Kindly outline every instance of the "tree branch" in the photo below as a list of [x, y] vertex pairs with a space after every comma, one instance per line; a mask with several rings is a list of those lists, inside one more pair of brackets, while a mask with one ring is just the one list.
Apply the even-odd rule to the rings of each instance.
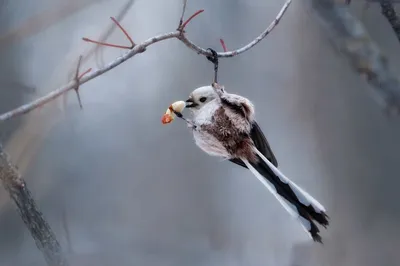
[[[176, 30], [176, 31], [159, 35], [151, 38], [137, 45], [123, 55], [117, 58], [103, 67], [93, 71], [79, 80], [78, 85], [81, 85], [111, 70], [136, 55], [136, 54], [144, 52], [147, 47], [164, 40], [175, 38], [183, 42], [186, 46], [200, 54], [207, 56], [212, 56], [211, 52], [198, 46], [189, 40], [181, 30]], [[0, 115], [0, 122], [8, 120], [12, 118], [29, 112], [55, 99], [66, 92], [76, 88], [78, 82], [70, 81], [69, 83], [32, 102], [21, 106], [15, 109]], [[253, 47], [266, 37], [275, 27], [279, 22], [293, 0], [287, 0], [280, 11], [277, 16], [264, 32], [261, 33], [258, 37], [248, 44], [236, 50], [221, 53], [217, 53], [218, 57], [232, 57], [238, 55], [247, 51]]]
[[[280, 21], [284, 14], [287, 10], [291, 3], [291, 0], [287, 0], [274, 20], [268, 27], [268, 28], [252, 41], [246, 45], [236, 50], [226, 52], [218, 53], [217, 52], [218, 57], [233, 57], [247, 51], [253, 47], [265, 38], [275, 27]], [[181, 35], [178, 39], [180, 39], [186, 46], [195, 51], [199, 54], [201, 54], [205, 56], [212, 56], [212, 53], [203, 48], [200, 47], [195, 44], [188, 39], [187, 39], [185, 35]]]
[[390, 24], [398, 40], [400, 41], [400, 20], [398, 16], [397, 15], [392, 2], [390, 1], [392, 0], [380, 0], [381, 11], [382, 13]]
[[67, 265], [67, 262], [63, 255], [61, 248], [53, 232], [35, 203], [25, 182], [19, 174], [17, 170], [10, 161], [7, 155], [3, 150], [2, 146], [0, 144], [0, 179], [4, 187], [9, 194], [10, 197], [16, 205], [19, 213], [35, 241], [37, 247], [42, 252], [47, 263], [52, 266], [63, 266]]
[[387, 63], [387, 58], [381, 51], [377, 45], [370, 37], [367, 31], [361, 22], [352, 15], [347, 4], [342, 0], [311, 0], [314, 9], [318, 15], [330, 38], [337, 48], [345, 54], [350, 61], [353, 68], [365, 78], [375, 93], [377, 102], [382, 105], [387, 114], [394, 115], [399, 113], [400, 109], [400, 81], [391, 71]]

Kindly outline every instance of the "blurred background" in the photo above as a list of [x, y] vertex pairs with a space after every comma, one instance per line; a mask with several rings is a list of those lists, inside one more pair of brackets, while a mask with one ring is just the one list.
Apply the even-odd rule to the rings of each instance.
[[[168, 126], [161, 126], [160, 117], [172, 101], [186, 98], [193, 89], [212, 82], [212, 64], [174, 39], [152, 45], [146, 51], [113, 70], [82, 86], [81, 97], [84, 109], [80, 109], [74, 92], [25, 116], [0, 124], [0, 140], [23, 175], [40, 207], [56, 234], [72, 265], [175, 265], [195, 265], [348, 266], [399, 265], [400, 213], [398, 181], [400, 123], [397, 118], [388, 119], [368, 92], [368, 86], [350, 67], [345, 58], [333, 49], [308, 0], [294, 1], [278, 26], [264, 41], [243, 55], [220, 61], [220, 79], [229, 91], [248, 97], [256, 106], [257, 117], [278, 159], [282, 171], [325, 205], [331, 218], [329, 231], [322, 230], [325, 246], [313, 244], [298, 223], [291, 218], [271, 194], [244, 168], [208, 156], [196, 147], [186, 126], [179, 121]], [[117, 16], [136, 42], [176, 29], [182, 6], [182, 0], [34, 0], [0, 0], [0, 113], [5, 112], [55, 89], [72, 79], [79, 55], [84, 55], [83, 69], [100, 67], [126, 51], [96, 46], [82, 41], [81, 36], [99, 40], [112, 24], [110, 16]], [[202, 47], [220, 50], [219, 37], [224, 39], [228, 49], [240, 47], [254, 38], [273, 20], [283, 4], [284, 0], [189, 0], [186, 15], [204, 7], [205, 11], [187, 26], [188, 37]], [[4, 189], [0, 187], [0, 266], [44, 265], [45, 261], [10, 201]], [[366, 11], [362, 0], [352, 3], [353, 14], [361, 19], [374, 39], [389, 58], [393, 69], [400, 69], [400, 43], [374, 3]], [[107, 37], [107, 42], [129, 44], [120, 31], [115, 30]]]

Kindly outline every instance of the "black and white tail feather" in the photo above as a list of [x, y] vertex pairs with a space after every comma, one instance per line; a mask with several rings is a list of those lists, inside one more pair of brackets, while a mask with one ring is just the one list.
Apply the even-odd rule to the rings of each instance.
[[314, 241], [322, 243], [319, 229], [315, 223], [316, 222], [326, 228], [329, 224], [328, 218], [325, 208], [315, 199], [288, 178], [267, 159], [259, 150], [254, 147], [254, 151], [255, 151], [259, 160], [257, 163], [252, 163], [247, 160], [243, 159], [242, 160], [247, 167], [259, 180], [273, 194], [288, 212], [300, 222], [303, 228], [307, 231], [309, 235]]

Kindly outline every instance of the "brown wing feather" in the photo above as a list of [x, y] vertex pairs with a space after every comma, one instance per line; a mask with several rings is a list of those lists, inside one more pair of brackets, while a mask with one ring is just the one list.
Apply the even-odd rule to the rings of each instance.
[[[250, 136], [254, 143], [256, 148], [276, 167], [278, 167], [278, 163], [276, 158], [272, 151], [272, 150], [265, 136], [256, 121], [254, 121], [252, 125], [252, 130], [251, 128]], [[247, 168], [246, 166], [241, 159], [237, 158], [233, 158], [235, 159], [230, 159], [228, 160], [236, 164], [245, 168]]]

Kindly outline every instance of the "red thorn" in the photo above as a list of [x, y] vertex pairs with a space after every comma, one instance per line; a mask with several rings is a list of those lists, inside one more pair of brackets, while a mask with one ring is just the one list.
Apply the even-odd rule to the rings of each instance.
[[96, 41], [83, 37], [82, 40], [88, 42], [94, 43], [100, 45], [112, 47], [126, 49], [131, 49], [133, 48], [129, 46], [125, 46], [112, 44]]
[[117, 25], [127, 38], [131, 44], [131, 46], [129, 46], [119, 45], [102, 42], [92, 40], [84, 37], [85, 38], [82, 38], [84, 41], [94, 43], [100, 45], [112, 47], [118, 48], [127, 49], [131, 50], [135, 45], [135, 44], [132, 39], [127, 32], [114, 17], [111, 17], [111, 20]]
[[226, 52], [228, 51], [224, 41], [223, 39], [220, 39], [220, 42], [225, 53]]
[[80, 75], [79, 74], [78, 80], [82, 79], [81, 78], [92, 70], [92, 68], [90, 68], [84, 72]]
[[181, 25], [180, 30], [184, 30], [184, 29], [189, 22], [198, 15], [203, 12], [205, 11], [203, 9], [201, 10], [196, 11], [192, 16], [191, 16]]
[[131, 44], [131, 48], [129, 49], [132, 49], [135, 45], [134, 41], [132, 39], [125, 29], [121, 26], [121, 25], [114, 17], [110, 17], [113, 22], [117, 25], [127, 38], [130, 42]]

